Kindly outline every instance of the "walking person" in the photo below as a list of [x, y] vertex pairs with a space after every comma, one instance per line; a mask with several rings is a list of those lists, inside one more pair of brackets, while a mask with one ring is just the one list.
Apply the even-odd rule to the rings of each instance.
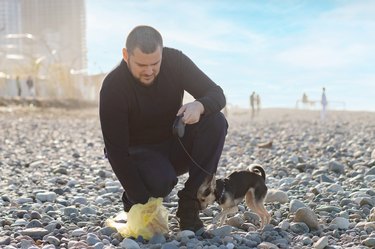
[[26, 81], [26, 85], [27, 85], [29, 91], [29, 95], [34, 98], [35, 96], [35, 91], [34, 82], [31, 76], [28, 76]]
[[250, 100], [251, 114], [251, 118], [253, 118], [255, 114], [255, 103], [256, 99], [255, 101], [256, 95], [254, 90], [250, 96]]
[[256, 94], [255, 100], [257, 113], [259, 116], [259, 114], [261, 107], [261, 102], [260, 95], [258, 94]]
[[17, 74], [16, 78], [16, 82], [17, 92], [17, 96], [20, 97], [21, 97], [22, 92], [21, 89], [21, 84], [19, 76]]
[[328, 103], [325, 90], [325, 88], [324, 86], [322, 90], [321, 103], [322, 107], [321, 114], [321, 120], [324, 121], [326, 117], [326, 110]]
[[[176, 185], [178, 180], [177, 176], [187, 173], [190, 174], [182, 189], [178, 193], [178, 208], [176, 214], [180, 223], [180, 230], [200, 231], [204, 226], [199, 217], [200, 206], [197, 196], [197, 190], [207, 177], [212, 177], [216, 172], [218, 163], [222, 152], [228, 126], [224, 115], [220, 112], [226, 104], [225, 98], [222, 88], [217, 85], [182, 52], [172, 48], [164, 47], [161, 34], [151, 26], [137, 26], [128, 35], [125, 47], [122, 51], [122, 61], [104, 79], [100, 93], [99, 113], [106, 154], [112, 168], [124, 190], [122, 197], [125, 212], [128, 212], [133, 205], [139, 203], [146, 203], [150, 197], [166, 197]], [[172, 127], [176, 117], [181, 115], [185, 128], [185, 132], [181, 140], [172, 134]], [[184, 90], [190, 93], [195, 100], [183, 105]], [[199, 167], [193, 162], [192, 157]]]

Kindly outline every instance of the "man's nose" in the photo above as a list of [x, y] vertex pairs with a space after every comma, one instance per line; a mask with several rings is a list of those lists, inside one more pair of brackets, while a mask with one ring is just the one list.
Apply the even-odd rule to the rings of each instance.
[[153, 73], [153, 69], [152, 66], [148, 66], [146, 67], [144, 72], [146, 72], [144, 73], [149, 75]]

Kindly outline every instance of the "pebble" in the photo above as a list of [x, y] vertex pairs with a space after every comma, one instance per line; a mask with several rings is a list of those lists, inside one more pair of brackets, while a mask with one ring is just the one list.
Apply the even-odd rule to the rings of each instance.
[[295, 222], [302, 222], [308, 226], [310, 230], [311, 229], [319, 229], [319, 223], [317, 215], [309, 208], [307, 207], [304, 207], [300, 208], [296, 211], [294, 219]]
[[313, 248], [316, 249], [324, 249], [327, 245], [328, 247], [329, 239], [327, 236], [323, 236], [323, 237], [319, 239], [319, 240], [314, 243]]
[[280, 190], [274, 189], [270, 189], [267, 193], [267, 195], [265, 199], [265, 203], [267, 203], [278, 202], [282, 204], [287, 203], [289, 199], [287, 194], [284, 192]]
[[[374, 131], [375, 113], [331, 112], [324, 124], [320, 122], [318, 112], [312, 111], [284, 110], [274, 111], [265, 109], [252, 121], [248, 112], [231, 113], [228, 119], [229, 127], [227, 138], [217, 172], [217, 178], [224, 178], [234, 171], [247, 168], [251, 163], [260, 163], [266, 171], [268, 192], [264, 202], [266, 208], [272, 217], [270, 224], [261, 229], [259, 216], [245, 206], [245, 202], [239, 203], [239, 211], [227, 219], [224, 226], [208, 228], [213, 238], [204, 238], [203, 234], [189, 231], [179, 231], [175, 216], [178, 200], [176, 193], [184, 184], [187, 175], [181, 176], [172, 194], [165, 198], [164, 203], [169, 212], [169, 234], [156, 234], [149, 241], [139, 238], [123, 238], [116, 230], [105, 225], [105, 221], [122, 211], [122, 188], [103, 153], [103, 141], [96, 109], [65, 110], [61, 109], [14, 109], [5, 111], [0, 107], [0, 130], [3, 142], [0, 146], [1, 167], [0, 188], [0, 247], [9, 249], [18, 248], [92, 248], [96, 249], [113, 248], [138, 248], [165, 249], [188, 248], [214, 249], [294, 248], [375, 248], [375, 136]], [[207, 228], [220, 209], [215, 203], [200, 214]], [[258, 147], [263, 141], [272, 141], [272, 147], [266, 148]]]
[[331, 221], [331, 225], [332, 224], [336, 225], [338, 229], [343, 229], [345, 230], [349, 228], [350, 223], [348, 219], [346, 218], [341, 217], [337, 217], [335, 218]]

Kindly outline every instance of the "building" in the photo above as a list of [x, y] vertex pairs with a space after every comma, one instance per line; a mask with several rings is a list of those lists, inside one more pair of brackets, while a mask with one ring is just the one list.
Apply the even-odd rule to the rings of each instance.
[[[0, 35], [2, 36], [6, 34], [13, 33], [17, 33], [21, 32], [20, 7], [20, 1], [18, 0], [0, 0]], [[3, 44], [4, 40], [0, 39], [1, 44]]]
[[[86, 15], [85, 0], [0, 0], [0, 55], [5, 55], [0, 57], [0, 74], [14, 80], [16, 75], [24, 79], [29, 75], [34, 78], [38, 89], [38, 95], [53, 96], [76, 95], [75, 90], [83, 88], [78, 84], [83, 84], [87, 66], [86, 31]], [[40, 88], [46, 85], [50, 89]]]
[[39, 49], [44, 49], [53, 54], [59, 62], [69, 66], [73, 71], [81, 71], [87, 68], [86, 33], [85, 6], [84, 0], [23, 0], [21, 3], [22, 27], [22, 32], [34, 35], [40, 44]]

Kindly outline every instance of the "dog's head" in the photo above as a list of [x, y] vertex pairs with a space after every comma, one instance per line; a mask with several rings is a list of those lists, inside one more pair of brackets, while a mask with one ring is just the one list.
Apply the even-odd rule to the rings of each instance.
[[197, 192], [197, 198], [200, 204], [200, 206], [202, 210], [207, 208], [208, 205], [212, 204], [215, 200], [215, 194], [214, 194], [216, 186], [216, 181], [215, 176], [208, 176], [204, 181], [199, 188]]

